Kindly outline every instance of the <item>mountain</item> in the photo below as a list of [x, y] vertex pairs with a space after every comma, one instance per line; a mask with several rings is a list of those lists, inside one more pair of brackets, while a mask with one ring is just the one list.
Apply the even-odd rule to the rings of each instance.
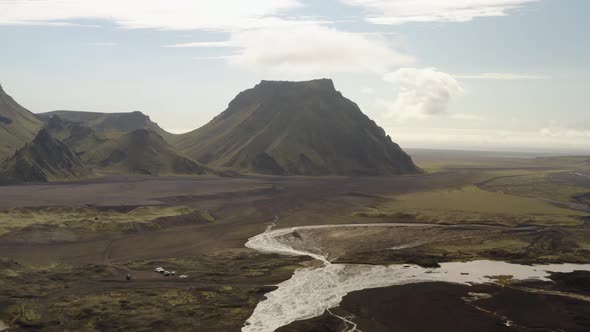
[[31, 142], [39, 130], [42, 126], [42, 122], [32, 113], [20, 105], [2, 89], [0, 85], [0, 161], [7, 159], [11, 155], [18, 149], [24, 146], [26, 143]]
[[75, 153], [70, 150], [66, 144], [52, 137], [46, 129], [42, 129], [36, 136], [31, 143], [27, 143], [24, 147], [20, 149], [11, 157], [0, 164], [0, 178], [8, 179], [27, 182], [42, 182], [77, 178], [88, 175], [89, 171]]
[[110, 140], [104, 134], [95, 132], [94, 130], [78, 122], [73, 122], [61, 119], [58, 115], [54, 115], [46, 121], [44, 128], [51, 134], [51, 136], [63, 142], [73, 151], [79, 156], [83, 156], [88, 151], [94, 149]]
[[53, 116], [57, 116], [62, 120], [81, 124], [99, 133], [114, 134], [128, 133], [140, 129], [148, 129], [166, 138], [172, 135], [166, 132], [155, 123], [151, 121], [150, 117], [140, 112], [114, 113], [82, 112], [84, 111], [54, 111], [50, 112], [37, 114], [46, 124]]
[[331, 80], [323, 79], [303, 82], [263, 81], [253, 88], [240, 93], [229, 105], [227, 109], [203, 127], [189, 133], [178, 136], [174, 143], [179, 150], [193, 159], [213, 167], [231, 168], [255, 173], [310, 175], [390, 175], [420, 172], [411, 159], [376, 123], [362, 113], [358, 106], [336, 90]]
[[104, 143], [99, 145], [83, 154], [82, 159], [87, 163], [106, 172], [122, 174], [168, 175], [181, 174], [187, 175], [206, 174], [214, 174], [212, 170], [194, 161], [180, 155], [157, 133], [147, 129], [138, 129], [117, 138], [111, 139]]

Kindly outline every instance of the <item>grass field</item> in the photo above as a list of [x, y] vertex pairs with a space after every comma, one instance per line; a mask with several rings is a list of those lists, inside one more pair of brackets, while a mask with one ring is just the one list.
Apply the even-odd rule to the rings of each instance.
[[552, 174], [557, 172], [551, 172], [549, 173], [538, 173], [518, 176], [506, 177], [500, 177], [487, 182], [480, 186], [484, 189], [514, 195], [540, 198], [558, 202], [569, 203], [574, 195], [586, 192], [590, 192], [590, 186], [584, 186], [574, 183], [569, 183], [552, 179]]
[[[187, 215], [195, 213], [193, 209], [187, 207], [181, 206], [160, 207], [156, 206], [143, 206], [141, 207], [129, 208], [128, 210], [114, 209], [105, 209], [99, 210], [89, 207], [59, 207], [10, 209], [0, 212], [0, 236], [21, 229], [32, 226], [49, 226], [66, 229], [79, 228], [93, 231], [116, 230], [123, 231], [128, 224], [135, 223], [143, 223], [148, 224], [160, 218]], [[207, 212], [202, 213], [204, 219], [215, 220]]]
[[582, 223], [580, 217], [587, 215], [578, 211], [557, 207], [537, 199], [509, 195], [497, 192], [486, 191], [471, 185], [458, 189], [427, 191], [398, 196], [372, 209], [358, 213], [359, 216], [374, 217], [397, 217], [405, 215], [417, 220], [440, 223], [475, 223], [508, 225], [527, 224], [575, 225]]

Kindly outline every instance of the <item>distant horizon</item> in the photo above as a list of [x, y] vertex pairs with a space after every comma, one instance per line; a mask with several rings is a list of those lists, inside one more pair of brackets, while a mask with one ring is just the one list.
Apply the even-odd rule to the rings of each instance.
[[[400, 144], [401, 148], [407, 151], [410, 150], [422, 150], [441, 151], [462, 152], [485, 153], [509, 153], [520, 154], [525, 153], [530, 155], [525, 157], [533, 158], [536, 156], [585, 156], [590, 156], [590, 150], [573, 150], [563, 149], [563, 151], [551, 150], [541, 150], [543, 149], [535, 150], [512, 150], [508, 149], [504, 150], [500, 148], [495, 150], [493, 149], [444, 148], [430, 147], [426, 146], [422, 147], [410, 146], [404, 146]], [[58, 109], [51, 111], [38, 113], [34, 112], [32, 114], [45, 114], [55, 112], [78, 112], [102, 114], [108, 113], [109, 114], [125, 114], [138, 112], [151, 118], [150, 115], [138, 110], [134, 111], [121, 111], [105, 112], [95, 111]], [[207, 122], [201, 126], [182, 132], [172, 132], [161, 126], [156, 122], [153, 122], [168, 133], [174, 135], [180, 135], [192, 132], [204, 126]], [[399, 143], [392, 137], [395, 143]]]

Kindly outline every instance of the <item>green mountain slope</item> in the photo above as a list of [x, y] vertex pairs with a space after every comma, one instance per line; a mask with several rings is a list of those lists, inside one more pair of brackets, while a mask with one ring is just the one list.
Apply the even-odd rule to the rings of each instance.
[[73, 151], [79, 156], [83, 156], [88, 151], [96, 148], [103, 144], [107, 143], [110, 140], [102, 133], [98, 133], [86, 126], [80, 123], [63, 120], [58, 115], [53, 115], [46, 123], [44, 128], [51, 134], [51, 136], [62, 141]]
[[177, 148], [191, 158], [214, 167], [230, 168], [259, 173], [314, 175], [388, 175], [420, 172], [409, 156], [385, 134], [384, 130], [363, 114], [355, 103], [345, 98], [335, 89], [331, 80], [324, 79], [304, 82], [289, 82], [263, 81], [252, 89], [242, 92], [230, 103], [228, 108], [205, 126], [192, 132], [178, 136], [174, 143]]
[[82, 112], [84, 111], [52, 111], [54, 112], [41, 113], [37, 116], [47, 123], [53, 116], [57, 115], [60, 119], [71, 122], [79, 123], [94, 130], [99, 133], [114, 134], [128, 133], [140, 129], [147, 129], [153, 131], [166, 139], [173, 134], [166, 132], [155, 123], [151, 121], [150, 117], [140, 112], [114, 113]]
[[42, 129], [32, 141], [19, 150], [11, 157], [3, 162], [0, 166], [0, 177], [2, 178], [27, 182], [42, 182], [78, 178], [89, 175], [90, 173], [81, 160], [62, 142], [52, 137], [47, 130]]
[[143, 129], [139, 129], [117, 138], [111, 139], [104, 143], [99, 145], [83, 154], [82, 158], [86, 163], [106, 172], [123, 174], [169, 175], [180, 174], [190, 175], [201, 174], [214, 174], [212, 170], [194, 161], [180, 155], [159, 135], [151, 130]]
[[6, 159], [10, 156], [18, 149], [22, 147], [33, 139], [43, 124], [35, 115], [15, 102], [13, 98], [6, 94], [0, 85], [0, 161]]

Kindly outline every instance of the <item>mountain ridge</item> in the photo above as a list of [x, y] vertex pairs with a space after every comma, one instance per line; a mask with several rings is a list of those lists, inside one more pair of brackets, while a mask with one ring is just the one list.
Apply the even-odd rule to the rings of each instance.
[[92, 150], [85, 153], [82, 157], [84, 161], [92, 165], [95, 165], [104, 171], [114, 171], [116, 172], [157, 176], [162, 175], [202, 175], [215, 173], [211, 169], [179, 154], [166, 142], [162, 136], [150, 129], [137, 129], [115, 139], [110, 140]]
[[17, 150], [21, 148], [27, 143], [31, 142], [43, 124], [34, 114], [19, 104], [9, 95], [5, 92], [0, 84], [0, 161], [7, 159]]
[[[0, 118], [0, 125], [12, 125], [13, 118], [22, 122], [16, 114], [31, 121], [27, 134], [10, 158], [6, 157], [2, 167], [17, 177], [46, 180], [106, 174], [182, 175], [225, 174], [229, 171], [259, 174], [320, 176], [327, 175], [356, 176], [376, 176], [420, 173], [421, 171], [407, 154], [377, 124], [361, 111], [357, 104], [343, 96], [331, 79], [318, 79], [309, 81], [278, 81], [264, 80], [254, 86], [237, 94], [225, 110], [203, 126], [189, 133], [176, 135], [167, 132], [141, 112], [108, 113], [73, 111], [53, 111], [35, 115], [17, 104], [0, 89], [4, 110], [7, 119]], [[15, 168], [17, 161], [27, 172], [20, 174]], [[44, 155], [50, 159], [45, 165], [37, 158]], [[59, 163], [58, 153], [63, 153], [64, 165]], [[47, 139], [48, 146], [41, 145], [40, 139]], [[63, 172], [57, 171], [61, 164], [64, 168]]]
[[59, 140], [53, 138], [46, 129], [41, 129], [32, 142], [28, 143], [22, 148], [16, 151], [14, 155], [2, 163], [0, 169], [0, 177], [26, 182], [43, 182], [79, 178], [90, 174], [90, 170], [86, 167], [76, 154], [70, 150], [68, 146]]
[[160, 127], [157, 123], [153, 122], [149, 116], [139, 111], [106, 113], [102, 112], [63, 110], [56, 110], [51, 112], [39, 113], [36, 115], [46, 123], [54, 116], [58, 116], [62, 120], [83, 124], [97, 132], [102, 133], [126, 133], [140, 129], [149, 129], [166, 138], [174, 135], [169, 133]]

